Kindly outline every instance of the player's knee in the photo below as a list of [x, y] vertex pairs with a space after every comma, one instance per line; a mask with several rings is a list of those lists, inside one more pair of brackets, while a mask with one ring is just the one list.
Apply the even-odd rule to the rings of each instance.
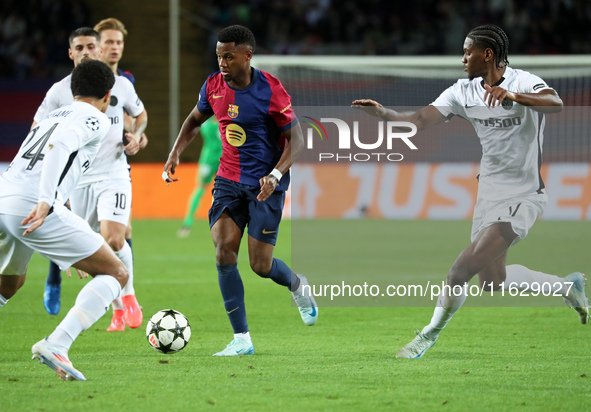
[[237, 263], [237, 253], [233, 250], [220, 246], [216, 247], [216, 263], [219, 265], [232, 265]]
[[125, 242], [125, 239], [119, 236], [109, 236], [106, 240], [107, 244], [111, 247], [112, 250], [116, 252], [121, 250], [124, 246]]
[[0, 295], [6, 299], [10, 299], [11, 298], [15, 295], [19, 288], [16, 284], [12, 284], [6, 285], [2, 284], [0, 284]]
[[447, 277], [446, 282], [449, 286], [463, 285], [470, 281], [472, 276], [469, 276], [467, 272], [460, 269], [454, 265], [450, 270]]
[[462, 285], [467, 283], [477, 274], [479, 270], [472, 265], [469, 261], [459, 259], [454, 262], [448, 273], [447, 280], [448, 284], [453, 285]]
[[13, 297], [24, 283], [26, 278], [25, 275], [16, 276], [0, 275], [0, 293], [5, 299], [9, 299]]
[[114, 265], [114, 266], [110, 273], [109, 274], [115, 278], [120, 284], [122, 288], [126, 285], [129, 279], [129, 274], [127, 269], [123, 262], [119, 261]]
[[260, 260], [251, 260], [250, 264], [252, 271], [261, 277], [266, 278], [267, 278], [271, 270], [272, 264], [272, 262], [268, 262]]

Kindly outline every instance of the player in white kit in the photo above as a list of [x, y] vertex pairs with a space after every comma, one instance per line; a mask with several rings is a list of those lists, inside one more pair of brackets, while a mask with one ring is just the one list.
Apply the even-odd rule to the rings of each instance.
[[78, 335], [106, 313], [109, 303], [119, 295], [129, 276], [125, 266], [99, 234], [92, 230], [87, 223], [64, 206], [64, 199], [69, 198], [82, 176], [89, 171], [110, 128], [110, 121], [104, 112], [108, 107], [115, 79], [108, 66], [98, 60], [80, 63], [73, 71], [71, 84], [74, 102], [46, 115], [29, 133], [7, 171], [0, 176], [0, 308], [4, 305], [24, 283], [28, 264], [33, 253], [37, 252], [60, 265], [62, 271], [72, 266], [93, 276], [80, 292], [73, 307], [51, 335], [32, 346], [33, 356], [53, 369], [63, 380], [85, 380], [84, 376], [73, 367], [68, 357], [68, 350]]
[[[143, 104], [137, 95], [131, 82], [122, 76], [115, 76], [115, 84], [112, 91], [110, 104], [106, 111], [111, 123], [110, 129], [102, 144], [94, 163], [80, 180], [78, 188], [71, 194], [70, 201], [72, 211], [86, 220], [92, 228], [99, 232], [126, 266], [129, 274], [129, 281], [121, 293], [125, 323], [133, 329], [142, 325], [143, 315], [136, 298], [133, 286], [133, 261], [131, 249], [125, 241], [125, 231], [130, 216], [132, 196], [129, 168], [124, 152], [132, 156], [138, 152], [140, 136], [144, 131], [147, 124], [147, 116]], [[73, 98], [70, 88], [71, 74], [51, 87], [34, 117], [36, 123], [49, 112], [70, 103]], [[94, 42], [97, 50], [100, 38], [97, 32], [89, 28], [82, 28], [74, 31], [70, 38], [70, 50], [75, 49], [77, 42], [87, 43]], [[135, 119], [134, 130], [125, 134], [129, 143], [124, 146], [122, 141], [124, 122], [124, 110]], [[87, 58], [99, 57], [94, 55]], [[73, 59], [76, 67], [77, 60]]]
[[439, 298], [431, 322], [397, 353], [398, 358], [419, 358], [435, 343], [441, 331], [464, 302], [467, 296], [464, 286], [478, 273], [481, 287], [490, 290], [515, 288], [526, 290], [544, 285], [564, 297], [565, 303], [577, 311], [581, 323], [587, 323], [589, 316], [588, 302], [585, 292], [586, 279], [583, 274], [576, 272], [564, 278], [531, 270], [521, 265], [506, 265], [506, 257], [509, 247], [525, 238], [535, 221], [542, 216], [548, 198], [540, 174], [545, 114], [561, 112], [563, 104], [557, 93], [539, 77], [527, 72], [509, 67], [507, 56], [509, 40], [503, 30], [495, 25], [478, 26], [467, 34], [463, 47], [464, 53], [462, 61], [469, 78], [460, 80], [446, 90], [430, 105], [414, 112], [398, 112], [387, 109], [373, 100], [363, 99], [353, 101], [352, 106], [387, 120], [412, 122], [421, 130], [443, 122], [454, 116], [459, 116], [471, 122], [480, 140], [482, 148], [477, 201], [474, 211], [470, 246], [462, 251], [449, 271], [446, 282], [453, 290], [446, 288]]
[[[100, 37], [100, 47], [102, 52], [100, 59], [109, 66], [116, 76], [122, 76], [128, 79], [135, 86], [135, 78], [131, 73], [121, 70], [118, 66], [123, 54], [127, 31], [123, 23], [117, 19], [113, 18], [107, 18], [97, 23], [94, 27]], [[124, 306], [121, 297], [112, 302], [113, 312], [111, 323], [106, 331], [123, 331], [126, 327]], [[125, 130], [134, 130], [135, 122], [145, 123], [147, 119], [147, 113], [145, 110], [135, 119], [127, 114], [124, 115], [125, 119]], [[125, 239], [133, 252], [131, 236], [132, 230], [131, 218], [126, 226]], [[147, 145], [148, 139], [145, 133], [141, 133], [139, 143], [140, 149], [144, 149]]]

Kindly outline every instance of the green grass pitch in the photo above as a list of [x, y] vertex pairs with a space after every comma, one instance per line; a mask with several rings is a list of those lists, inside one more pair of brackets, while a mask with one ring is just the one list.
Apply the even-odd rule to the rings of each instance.
[[[413, 330], [424, 326], [430, 319], [433, 307], [321, 307], [319, 322], [311, 328], [304, 325], [286, 290], [251, 273], [244, 242], [238, 263], [245, 283], [247, 313], [257, 355], [238, 358], [211, 358], [211, 354], [224, 348], [233, 337], [217, 284], [213, 248], [205, 221], [198, 221], [189, 239], [176, 239], [179, 221], [134, 221], [135, 285], [146, 318], [161, 309], [172, 308], [184, 313], [192, 325], [192, 337], [186, 349], [174, 355], [162, 355], [151, 348], [145, 338], [145, 327], [120, 333], [107, 333], [111, 311], [77, 339], [69, 353], [74, 365], [86, 375], [88, 382], [61, 382], [50, 369], [31, 360], [30, 346], [51, 332], [72, 305], [85, 280], [63, 278], [62, 312], [57, 316], [49, 316], [41, 305], [47, 262], [36, 255], [30, 264], [27, 283], [0, 312], [0, 411], [52, 411], [329, 410], [406, 410], [493, 411], [586, 410], [591, 400], [590, 325], [579, 325], [576, 313], [562, 305], [555, 307], [467, 307], [460, 310], [425, 357], [418, 360], [402, 360], [393, 358], [400, 347], [414, 337]], [[388, 272], [387, 262], [393, 259], [392, 271], [423, 276], [438, 274], [440, 281], [469, 238], [470, 222], [400, 221], [365, 220], [351, 223], [374, 234], [366, 241], [375, 243], [374, 254], [349, 259], [370, 271]], [[511, 249], [508, 261], [563, 276], [575, 270], [590, 273], [591, 224], [587, 222], [543, 222], [538, 222], [524, 242]], [[310, 265], [304, 257], [292, 258], [290, 240], [292, 232], [311, 224], [317, 233], [338, 233], [340, 221], [283, 222], [276, 256], [294, 264]], [[313, 283], [316, 269], [318, 273], [333, 273], [332, 279], [338, 280], [339, 262], [333, 259], [315, 259], [305, 273]]]

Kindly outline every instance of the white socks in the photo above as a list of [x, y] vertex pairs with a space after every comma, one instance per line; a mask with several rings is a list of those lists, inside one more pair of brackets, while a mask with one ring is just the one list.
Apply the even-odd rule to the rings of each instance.
[[504, 290], [515, 289], [522, 291], [526, 291], [532, 289], [535, 291], [542, 291], [548, 293], [562, 293], [564, 285], [565, 279], [554, 275], [547, 274], [529, 269], [525, 266], [514, 264], [506, 267], [506, 279], [504, 283]]
[[121, 289], [119, 282], [113, 277], [108, 275], [97, 275], [89, 282], [84, 287], [77, 296], [74, 307], [68, 313], [52, 334], [47, 338], [48, 342], [52, 344], [68, 350], [73, 342], [81, 332], [87, 329], [106, 313], [110, 304], [115, 298], [119, 296]]
[[[121, 292], [121, 296], [131, 295], [135, 293], [133, 285], [133, 255], [128, 243], [124, 241], [124, 245], [122, 249], [114, 252], [116, 255], [123, 263], [126, 267], [129, 275], [128, 282], [125, 287], [122, 288]], [[120, 297], [118, 297], [112, 302], [113, 310], [124, 310], [124, 307]]]
[[[554, 293], [563, 293], [565, 279], [557, 276], [531, 270], [524, 266], [515, 264], [506, 267], [506, 279], [504, 283], [504, 289], [509, 291], [509, 288], [516, 289], [523, 291], [532, 289], [546, 291]], [[433, 316], [429, 325], [422, 329], [422, 333], [436, 339], [441, 331], [465, 301], [467, 296], [464, 287], [458, 297], [453, 293], [449, 293], [447, 286], [439, 297]], [[459, 287], [456, 287], [456, 291], [460, 292]]]
[[422, 333], [432, 338], [436, 339], [441, 331], [447, 324], [458, 310], [464, 303], [467, 297], [466, 291], [465, 287], [456, 286], [455, 291], [452, 287], [450, 291], [447, 284], [441, 295], [440, 295], [432, 318], [430, 324], [423, 328]]
[[234, 338], [239, 338], [247, 342], [247, 343], [251, 343], [251, 339], [250, 334], [249, 332], [245, 332], [243, 333], [236, 333], [234, 334]]
[[4, 298], [1, 294], [0, 297], [0, 308], [4, 306], [8, 301], [9, 299]]
[[127, 284], [122, 288], [121, 292], [121, 296], [131, 295], [135, 293], [133, 285], [133, 256], [132, 251], [127, 242], [124, 242], [124, 247], [120, 250], [115, 252], [116, 256], [121, 260], [127, 269], [129, 277]]
[[111, 304], [113, 308], [113, 310], [124, 310], [124, 307], [122, 302], [121, 297], [118, 297], [112, 301]]

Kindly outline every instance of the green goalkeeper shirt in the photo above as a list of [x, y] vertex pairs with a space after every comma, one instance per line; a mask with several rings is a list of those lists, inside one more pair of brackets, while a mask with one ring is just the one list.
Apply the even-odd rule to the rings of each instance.
[[199, 160], [199, 163], [209, 164], [217, 169], [222, 152], [222, 144], [219, 129], [219, 124], [216, 118], [213, 116], [203, 123], [200, 130], [201, 135], [203, 139], [203, 144]]

